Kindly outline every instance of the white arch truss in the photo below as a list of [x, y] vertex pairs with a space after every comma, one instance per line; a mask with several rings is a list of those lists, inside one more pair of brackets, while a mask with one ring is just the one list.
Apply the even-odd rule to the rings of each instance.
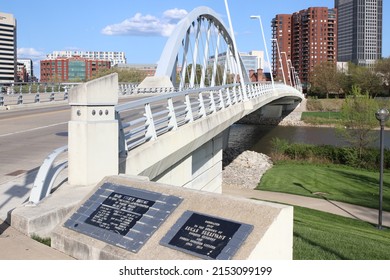
[[[198, 7], [191, 12], [182, 20], [181, 20], [167, 42], [161, 56], [156, 70], [155, 77], [168, 77], [174, 86], [179, 89], [212, 86], [236, 82], [238, 75], [238, 69], [239, 65], [234, 55], [235, 51], [233, 41], [230, 35], [218, 14], [208, 7]], [[244, 81], [249, 81], [247, 73], [244, 73]], [[239, 60], [240, 65], [243, 70], [243, 64], [240, 57]]]

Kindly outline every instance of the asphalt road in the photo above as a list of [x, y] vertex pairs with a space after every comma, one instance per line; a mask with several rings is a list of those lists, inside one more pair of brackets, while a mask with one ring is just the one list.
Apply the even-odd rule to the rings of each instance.
[[[0, 220], [6, 220], [8, 215], [11, 210], [25, 202], [28, 198], [38, 169], [41, 165], [46, 157], [54, 150], [68, 144], [68, 123], [70, 119], [70, 106], [65, 102], [57, 102], [59, 103], [41, 104], [34, 104], [27, 106], [19, 106], [13, 107], [9, 110], [0, 110]], [[119, 103], [122, 103], [145, 97], [146, 96], [133, 96], [129, 97], [120, 98]]]
[[[29, 106], [0, 111], [0, 184], [5, 182], [22, 173], [39, 167], [47, 155], [55, 149], [68, 144], [68, 122], [70, 119], [70, 107], [67, 103], [63, 103], [57, 104], [53, 103], [49, 106]], [[130, 96], [132, 97], [121, 98], [119, 103], [126, 102], [145, 97], [143, 96]]]
[[70, 109], [69, 105], [54, 106], [49, 107], [31, 108], [26, 108], [0, 112], [0, 183], [13, 178], [12, 177], [40, 166], [46, 156], [52, 151], [57, 148], [67, 144], [67, 123], [70, 118]]

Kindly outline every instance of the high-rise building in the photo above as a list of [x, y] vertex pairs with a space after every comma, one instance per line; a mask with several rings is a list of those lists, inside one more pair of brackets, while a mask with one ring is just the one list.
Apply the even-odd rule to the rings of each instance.
[[289, 81], [288, 75], [290, 68], [289, 70], [288, 61], [291, 60], [292, 52], [291, 40], [292, 40], [292, 14], [278, 14], [272, 21], [272, 35], [273, 39], [272, 52], [272, 71], [276, 77], [277, 80], [281, 80], [284, 73], [286, 79], [288, 83]]
[[[259, 69], [263, 69], [264, 67], [264, 51], [253, 50], [249, 52], [240, 52], [239, 54], [241, 58], [244, 68], [243, 70], [248, 73], [252, 70], [256, 71]], [[228, 57], [227, 52], [225, 52], [218, 55], [218, 64], [221, 65], [225, 65], [226, 60]], [[231, 64], [233, 63], [227, 63], [228, 67], [228, 72], [231, 73], [237, 74], [239, 70], [235, 69]], [[215, 57], [216, 56], [211, 56], [208, 61], [208, 65], [212, 65], [214, 63]], [[229, 59], [233, 61], [233, 55], [231, 52], [230, 55]]]
[[24, 64], [26, 70], [27, 78], [28, 82], [32, 82], [34, 79], [33, 62], [31, 59], [27, 58], [18, 58], [16, 62]]
[[86, 81], [92, 78], [99, 70], [106, 69], [110, 69], [110, 61], [106, 60], [101, 60], [87, 59], [79, 57], [73, 57], [69, 58], [62, 58], [43, 60], [40, 61], [40, 67], [41, 71], [40, 82], [81, 82]]
[[70, 58], [75, 56], [87, 59], [98, 60], [108, 60], [111, 62], [111, 66], [114, 66], [120, 64], [127, 64], [125, 54], [124, 52], [102, 51], [73, 51], [67, 50], [65, 51], [55, 51], [50, 54], [47, 55], [48, 60], [49, 59], [66, 58]]
[[[293, 66], [304, 86], [308, 82], [310, 73], [316, 65], [325, 62], [333, 62], [336, 66], [337, 58], [337, 11], [334, 9], [329, 9], [325, 7], [310, 7], [310, 8], [296, 12], [291, 15], [278, 15], [272, 20], [273, 38], [273, 68], [275, 74], [280, 75], [281, 69], [280, 65], [282, 64], [287, 83], [292, 82], [292, 70], [291, 66]], [[279, 52], [282, 59], [279, 59]]]
[[12, 14], [9, 14], [0, 12], [0, 83], [6, 84], [8, 83], [12, 83], [16, 81], [17, 65], [17, 51], [16, 28], [16, 20]]
[[343, 62], [348, 62], [350, 61], [358, 65], [365, 66], [369, 66], [374, 64], [376, 60], [382, 58], [382, 24], [383, 0], [335, 0], [335, 7], [338, 11], [338, 20], [339, 24], [338, 31], [338, 61]]

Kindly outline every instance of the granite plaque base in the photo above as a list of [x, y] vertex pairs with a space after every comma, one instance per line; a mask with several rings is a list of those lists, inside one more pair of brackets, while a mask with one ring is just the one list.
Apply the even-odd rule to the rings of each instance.
[[63, 223], [59, 224], [51, 234], [51, 247], [77, 259], [90, 260], [195, 260], [203, 259], [218, 260], [224, 259], [235, 260], [283, 259], [292, 260], [293, 222], [293, 208], [289, 206], [269, 203], [251, 199], [192, 190], [144, 180], [140, 177], [129, 177], [121, 175], [107, 177], [92, 190], [68, 216]]
[[75, 231], [123, 248], [136, 253], [148, 239], [180, 203], [183, 200], [179, 197], [166, 195], [160, 193], [147, 191], [108, 183], [105, 183], [71, 216], [69, 220], [65, 222], [64, 226]]

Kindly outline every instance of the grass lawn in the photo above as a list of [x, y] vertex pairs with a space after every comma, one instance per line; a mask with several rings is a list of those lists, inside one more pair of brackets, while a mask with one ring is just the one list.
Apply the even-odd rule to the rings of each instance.
[[340, 123], [342, 119], [342, 116], [340, 112], [303, 112], [302, 115], [301, 119], [305, 122], [309, 124], [317, 124], [315, 125], [324, 124], [330, 124], [328, 125]]
[[390, 260], [390, 229], [377, 230], [373, 225], [368, 223], [327, 213], [322, 212], [299, 207], [294, 207], [294, 237], [293, 260], [336, 260], [340, 259], [355, 260]]
[[[379, 201], [379, 172], [360, 170], [338, 165], [320, 165], [302, 164], [290, 162], [286, 162], [276, 164], [264, 174], [257, 188], [257, 189], [262, 190], [280, 192], [293, 194], [314, 197], [324, 197], [328, 199], [377, 209]], [[383, 210], [390, 211], [390, 173], [384, 173], [383, 204]]]

